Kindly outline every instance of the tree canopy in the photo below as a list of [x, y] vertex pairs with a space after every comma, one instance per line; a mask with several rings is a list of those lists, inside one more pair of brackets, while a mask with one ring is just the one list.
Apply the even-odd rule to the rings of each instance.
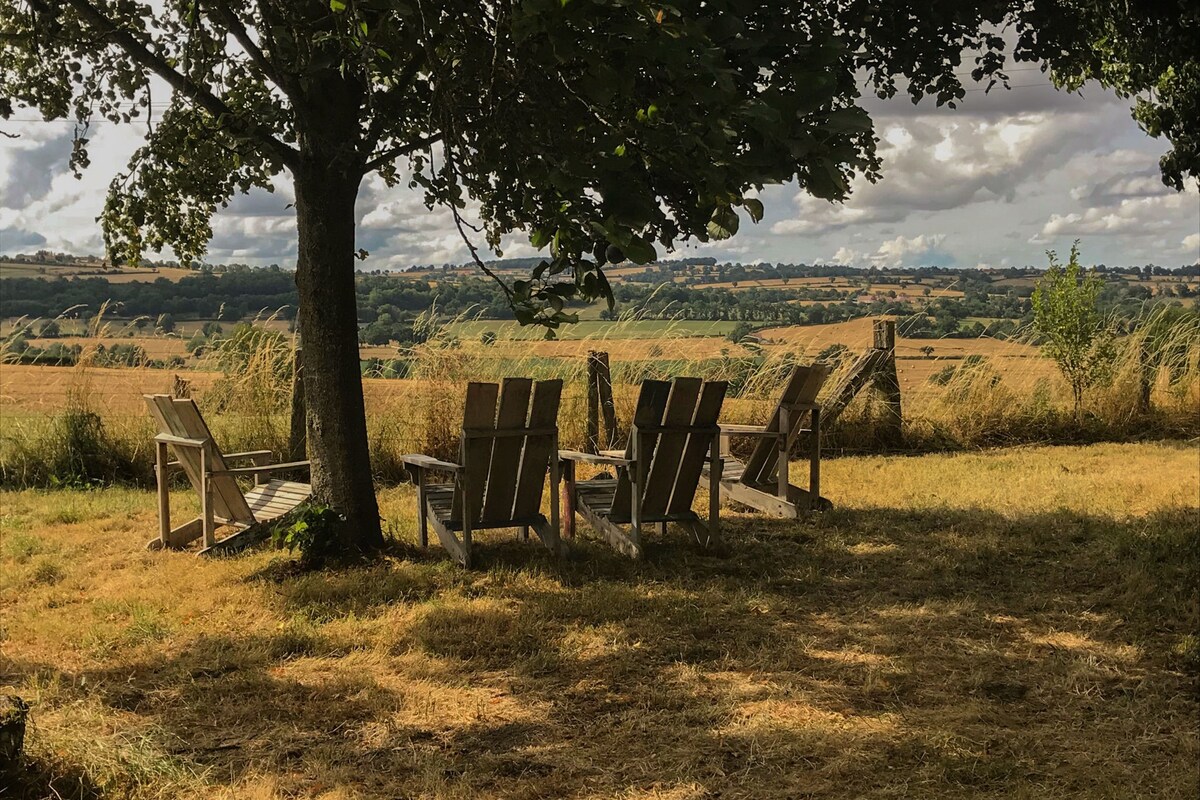
[[[1170, 183], [1196, 173], [1197, 10], [1191, 0], [985, 0], [819, 0], [804, 3], [739, 0], [260, 0], [0, 0], [0, 118], [22, 107], [39, 108], [46, 119], [75, 119], [74, 169], [88, 165], [88, 129], [97, 116], [118, 123], [147, 118], [147, 139], [111, 187], [102, 220], [110, 255], [135, 262], [145, 249], [172, 248], [183, 261], [200, 256], [212, 234], [211, 217], [234, 196], [255, 187], [270, 190], [286, 171], [295, 187], [298, 236], [297, 272], [316, 496], [339, 508], [353, 507], [353, 521], [381, 543], [370, 479], [361, 388], [356, 386], [357, 322], [354, 306], [354, 202], [365, 174], [421, 189], [428, 205], [448, 207], [473, 254], [482, 244], [498, 252], [506, 234], [522, 234], [548, 258], [503, 289], [519, 321], [554, 327], [571, 320], [565, 298], [612, 296], [602, 268], [618, 258], [644, 263], [684, 241], [724, 239], [764, 213], [756, 190], [792, 179], [814, 196], [843, 201], [856, 174], [876, 180], [881, 169], [871, 120], [860, 104], [860, 88], [951, 104], [964, 96], [963, 78], [1004, 84], [1006, 59], [1042, 59], [1067, 87], [1094, 77], [1138, 98], [1138, 119], [1175, 145], [1162, 166]], [[166, 93], [168, 106], [158, 114], [153, 99]]]

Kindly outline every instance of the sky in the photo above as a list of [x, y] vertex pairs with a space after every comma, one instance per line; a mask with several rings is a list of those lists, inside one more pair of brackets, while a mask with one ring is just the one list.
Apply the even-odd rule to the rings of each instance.
[[[840, 206], [812, 198], [792, 184], [768, 187], [760, 193], [767, 215], [757, 226], [743, 221], [741, 233], [727, 242], [686, 245], [663, 257], [711, 256], [723, 261], [845, 264], [888, 267], [930, 265], [966, 267], [1045, 266], [1047, 248], [1066, 254], [1074, 239], [1081, 239], [1082, 260], [1087, 264], [1176, 266], [1200, 262], [1200, 193], [1194, 183], [1182, 194], [1162, 185], [1157, 164], [1168, 143], [1145, 136], [1130, 117], [1129, 102], [1091, 86], [1076, 94], [1056, 91], [1036, 69], [1021, 65], [1011, 71], [1012, 90], [969, 88], [959, 109], [938, 109], [930, 102], [914, 106], [907, 98], [863, 101], [875, 122], [884, 174], [880, 182], [855, 181], [850, 199]], [[0, 138], [0, 255], [46, 248], [79, 254], [103, 252], [98, 217], [109, 181], [122, 169], [145, 133], [145, 125], [96, 124], [90, 132], [91, 164], [80, 181], [68, 169], [72, 123], [35, 121], [36, 113], [26, 108], [3, 128], [19, 139]], [[464, 263], [470, 258], [448, 212], [426, 210], [418, 193], [368, 178], [357, 203], [358, 244], [371, 253], [360, 269], [399, 269], [416, 264]], [[216, 217], [208, 261], [294, 265], [295, 225], [285, 176], [274, 193], [259, 191], [237, 198]], [[535, 255], [525, 241], [513, 239], [504, 246], [505, 257]]]

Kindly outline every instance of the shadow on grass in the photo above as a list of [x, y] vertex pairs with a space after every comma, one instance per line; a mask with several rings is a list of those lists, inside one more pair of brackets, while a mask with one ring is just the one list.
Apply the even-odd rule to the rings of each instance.
[[[167, 755], [213, 782], [236, 781], [264, 771], [286, 777], [285, 790], [302, 794], [314, 783], [354, 786], [365, 795], [561, 797], [585, 794], [680, 797], [776, 797], [890, 795], [956, 796], [1169, 794], [1194, 783], [1194, 697], [1174, 648], [1197, 625], [1194, 589], [1200, 563], [1195, 511], [1171, 511], [1129, 521], [1058, 512], [1010, 517], [986, 511], [838, 510], [796, 523], [731, 516], [726, 526], [729, 557], [708, 556], [678, 531], [652, 536], [647, 560], [632, 563], [591, 539], [575, 540], [575, 556], [557, 562], [532, 543], [488, 543], [480, 570], [466, 573], [436, 555], [362, 568], [302, 574], [260, 573], [251, 579], [294, 620], [271, 637], [227, 632], [141, 662], [65, 676], [66, 682], [156, 727]], [[50, 665], [16, 664], [17, 674], [62, 673]]]

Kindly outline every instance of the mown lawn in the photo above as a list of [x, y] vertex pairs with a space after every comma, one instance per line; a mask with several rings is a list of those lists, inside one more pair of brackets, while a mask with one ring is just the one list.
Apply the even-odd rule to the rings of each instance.
[[380, 500], [398, 543], [386, 562], [367, 568], [300, 575], [283, 555], [267, 552], [218, 561], [141, 549], [154, 530], [154, 496], [132, 490], [25, 492], [0, 494], [0, 611], [4, 630], [0, 690], [32, 701], [28, 769], [1, 797], [130, 798], [521, 798], [1194, 797], [1200, 775], [1197, 718], [1200, 469], [1195, 443], [1021, 449], [965, 455], [830, 459], [823, 478], [837, 510], [800, 523], [764, 520], [729, 509], [726, 528], [733, 554], [724, 559], [703, 553], [672, 531], [637, 565], [584, 536], [561, 564], [501, 533], [484, 542], [480, 570], [462, 572], [435, 550], [414, 550], [411, 489], [386, 490]]

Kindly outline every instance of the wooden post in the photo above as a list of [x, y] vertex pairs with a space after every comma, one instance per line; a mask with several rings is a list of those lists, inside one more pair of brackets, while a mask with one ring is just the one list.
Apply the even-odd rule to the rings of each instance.
[[1139, 388], [1138, 411], [1143, 414], [1151, 412], [1151, 398], [1152, 386], [1155, 375], [1155, 371], [1151, 362], [1150, 351], [1147, 341], [1143, 340], [1140, 347], [1139, 358]]
[[886, 408], [885, 417], [881, 425], [881, 438], [888, 443], [898, 443], [902, 437], [902, 416], [901, 393], [896, 366], [895, 353], [895, 336], [896, 328], [894, 320], [875, 320], [873, 327], [874, 349], [883, 353], [883, 360], [876, 372], [875, 384], [883, 394]]
[[599, 352], [590, 350], [587, 355], [587, 407], [585, 452], [595, 454], [599, 452], [600, 399], [599, 390]]
[[606, 449], [612, 449], [618, 447], [618, 433], [608, 352], [599, 352], [597, 356], [598, 366], [598, 387], [601, 413], [603, 418]]
[[305, 460], [307, 451], [306, 442], [307, 437], [306, 426], [306, 407], [304, 391], [302, 361], [302, 350], [298, 347], [294, 353], [292, 397], [290, 426], [289, 435], [288, 458], [293, 461]]
[[[602, 441], [604, 450], [617, 447], [618, 436], [610, 366], [608, 353], [601, 351], [589, 351], [587, 357], [587, 440], [585, 446], [585, 451], [594, 454], [600, 451]], [[603, 421], [604, 438], [601, 438], [601, 421]]]

